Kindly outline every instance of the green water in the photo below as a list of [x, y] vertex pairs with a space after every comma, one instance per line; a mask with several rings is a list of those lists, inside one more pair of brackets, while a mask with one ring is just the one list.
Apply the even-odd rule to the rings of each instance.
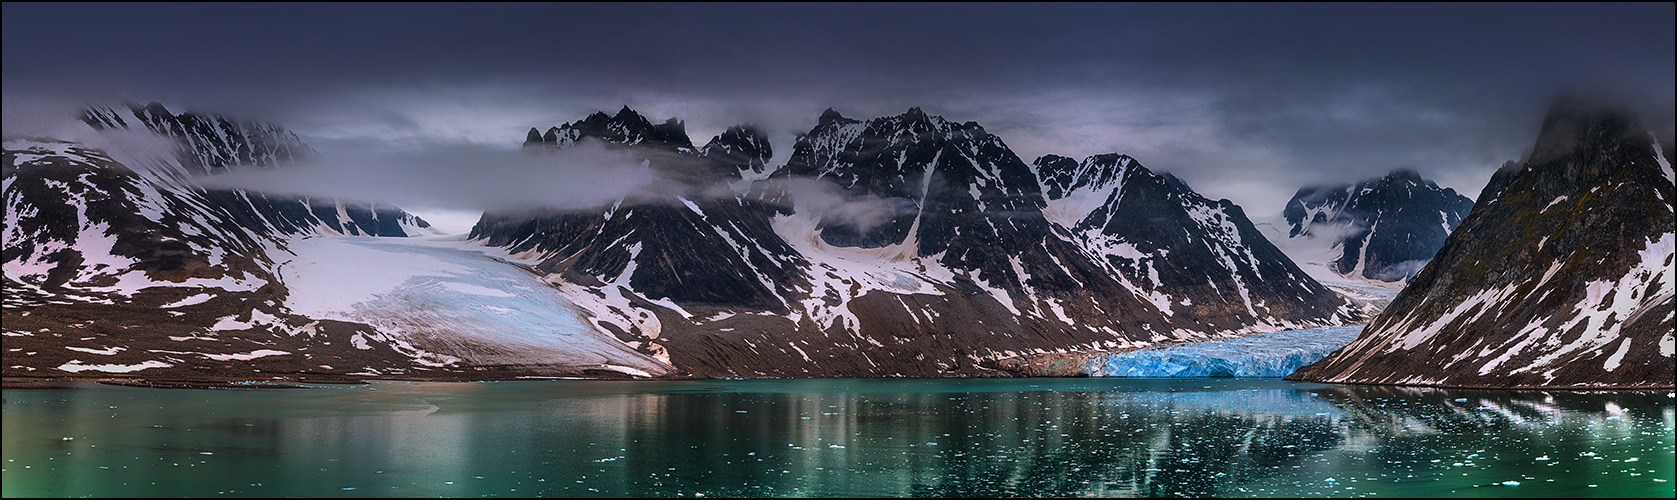
[[1477, 391], [1339, 386], [1250, 379], [1132, 379], [872, 380], [840, 379], [670, 382], [381, 383], [308, 389], [238, 391], [151, 389], [65, 383], [65, 389], [3, 392], [3, 495], [9, 496], [1078, 496], [1672, 496], [1674, 463], [1674, 400], [1670, 391], [1600, 392]]

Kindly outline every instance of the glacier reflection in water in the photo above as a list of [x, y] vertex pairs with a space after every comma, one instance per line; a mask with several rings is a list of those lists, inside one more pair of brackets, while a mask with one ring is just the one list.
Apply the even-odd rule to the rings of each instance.
[[1304, 366], [1317, 361], [1355, 340], [1364, 327], [1360, 325], [1293, 330], [1253, 335], [1230, 340], [1212, 341], [1106, 355], [1084, 363], [1079, 373], [1099, 377], [1236, 377], [1281, 378]]
[[1483, 391], [1326, 385], [1266, 379], [1076, 379], [851, 379], [639, 382], [380, 383], [301, 390], [219, 391], [149, 389], [65, 383], [60, 390], [4, 391], [0, 493], [7, 496], [854, 496], [1670, 496], [1673, 475], [1673, 401], [1671, 391]]

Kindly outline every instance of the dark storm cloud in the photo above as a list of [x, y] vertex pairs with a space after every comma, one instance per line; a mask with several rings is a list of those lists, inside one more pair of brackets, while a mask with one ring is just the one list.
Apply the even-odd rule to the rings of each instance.
[[767, 127], [783, 162], [794, 132], [807, 131], [827, 106], [856, 119], [897, 114], [914, 105], [956, 121], [976, 121], [1008, 142], [1027, 163], [1040, 154], [1088, 155], [1123, 151], [1155, 169], [1172, 171], [1209, 195], [1241, 202], [1250, 214], [1272, 214], [1299, 185], [1354, 181], [1405, 166], [1473, 195], [1502, 161], [1517, 158], [1532, 139], [1549, 97], [1565, 87], [1618, 93], [1671, 121], [1674, 87], [1674, 10], [1671, 4], [1405, 5], [946, 5], [480, 5], [392, 4], [320, 5], [44, 5], [5, 3], [4, 74], [8, 132], [13, 104], [48, 91], [162, 101], [176, 108], [232, 113], [281, 123], [313, 140], [518, 143], [527, 127], [554, 125], [627, 104], [656, 120], [679, 116], [699, 144], [729, 125], [750, 121]]

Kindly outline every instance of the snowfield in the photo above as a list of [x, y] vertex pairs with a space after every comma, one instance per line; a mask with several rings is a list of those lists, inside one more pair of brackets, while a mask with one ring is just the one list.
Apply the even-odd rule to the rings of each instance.
[[[437, 366], [460, 362], [476, 365], [560, 365], [568, 367], [607, 369], [642, 377], [667, 373], [672, 367], [634, 350], [590, 325], [579, 308], [567, 297], [527, 269], [492, 257], [459, 236], [388, 238], [311, 236], [290, 240], [287, 251], [276, 252], [275, 261], [281, 263], [278, 273], [290, 291], [285, 305], [293, 312], [315, 318], [358, 322], [374, 326], [389, 338], [373, 339], [388, 342], [420, 362]], [[355, 347], [366, 349], [366, 340], [356, 338]]]

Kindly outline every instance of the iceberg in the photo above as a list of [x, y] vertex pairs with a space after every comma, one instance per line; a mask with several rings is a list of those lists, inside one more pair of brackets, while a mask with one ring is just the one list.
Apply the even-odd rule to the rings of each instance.
[[1301, 367], [1317, 361], [1355, 340], [1361, 333], [1363, 325], [1293, 330], [1253, 335], [1231, 340], [1211, 341], [1106, 355], [1092, 359], [1082, 366], [1080, 373], [1095, 377], [1140, 377], [1163, 378], [1229, 377], [1274, 378], [1284, 377]]

